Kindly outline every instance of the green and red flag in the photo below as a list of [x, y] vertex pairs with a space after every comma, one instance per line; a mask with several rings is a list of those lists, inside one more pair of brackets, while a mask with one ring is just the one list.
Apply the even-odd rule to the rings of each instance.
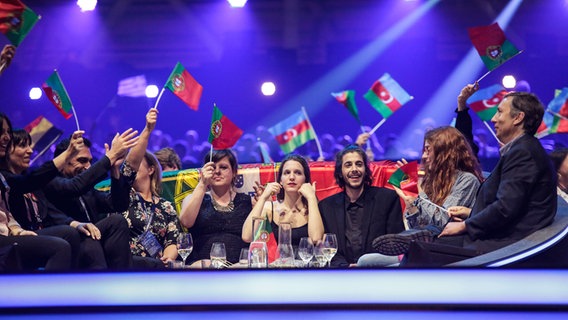
[[0, 32], [6, 35], [6, 36], [15, 47], [21, 44], [21, 43], [40, 18], [36, 13], [20, 1], [18, 0], [2, 0], [0, 3]]
[[69, 119], [72, 115], [72, 104], [68, 94], [59, 75], [55, 69], [54, 71], [42, 86], [43, 91], [45, 92], [47, 97], [58, 110], [64, 117], [65, 119]]
[[498, 23], [494, 23], [488, 26], [481, 26], [468, 28], [468, 33], [471, 40], [486, 67], [490, 72], [521, 52], [506, 38], [504, 33]]
[[243, 131], [239, 128], [218, 109], [215, 104], [213, 111], [212, 121], [208, 140], [211, 144], [215, 150], [226, 149], [231, 148], [238, 140], [242, 135]]
[[414, 194], [418, 194], [418, 165], [417, 161], [412, 161], [398, 168], [391, 176], [387, 182], [392, 185], [397, 187], [404, 191], [406, 191]]
[[360, 121], [359, 115], [358, 113], [358, 109], [355, 102], [355, 91], [353, 90], [346, 90], [339, 93], [331, 93], [332, 96], [340, 103], [345, 106], [350, 113], [356, 118], [359, 123]]
[[499, 84], [494, 85], [477, 91], [471, 96], [470, 96], [466, 102], [471, 109], [478, 115], [481, 120], [486, 121], [490, 121], [497, 111], [497, 107], [507, 93], [508, 93], [503, 86]]
[[182, 64], [178, 62], [175, 67], [167, 81], [165, 85], [171, 91], [192, 109], [197, 111], [202, 93], [203, 88], [191, 75], [183, 66]]
[[278, 259], [279, 255], [277, 247], [277, 242], [270, 223], [266, 217], [265, 219], [261, 221], [255, 233], [253, 241], [261, 241], [266, 243], [268, 254], [268, 263], [271, 263]]
[[311, 140], [316, 138], [315, 132], [305, 114], [303, 111], [298, 111], [292, 115], [267, 130], [274, 136], [283, 152], [286, 154], [290, 153], [297, 148]]
[[386, 73], [374, 83], [370, 89], [364, 96], [365, 98], [385, 119], [389, 117], [402, 106], [413, 98], [387, 73]]

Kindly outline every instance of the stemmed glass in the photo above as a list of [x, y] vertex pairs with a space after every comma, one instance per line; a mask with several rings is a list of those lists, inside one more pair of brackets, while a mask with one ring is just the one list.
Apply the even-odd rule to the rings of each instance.
[[324, 257], [325, 256], [326, 257], [328, 266], [330, 266], [330, 263], [335, 254], [336, 254], [338, 246], [337, 241], [336, 235], [332, 233], [325, 233], [322, 240]]
[[327, 263], [327, 259], [324, 253], [324, 246], [322, 241], [319, 241], [318, 243], [314, 245], [314, 257], [315, 257], [318, 264], [318, 267], [323, 268]]
[[190, 233], [180, 233], [177, 240], [177, 247], [178, 253], [181, 257], [183, 260], [183, 266], [185, 267], [186, 260], [187, 258], [191, 253], [193, 249], [193, 242], [192, 237]]
[[212, 244], [212, 245], [210, 253], [211, 264], [215, 269], [219, 269], [223, 268], [226, 264], [226, 253], [225, 244], [221, 242], [216, 242]]
[[314, 246], [310, 238], [308, 237], [302, 237], [300, 240], [298, 250], [298, 254], [299, 256], [302, 260], [304, 264], [304, 268], [308, 266], [309, 261], [311, 261], [314, 255]]

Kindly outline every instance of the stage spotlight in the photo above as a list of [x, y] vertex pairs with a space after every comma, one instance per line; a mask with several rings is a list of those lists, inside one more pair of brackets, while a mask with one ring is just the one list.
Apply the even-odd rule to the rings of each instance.
[[81, 12], [92, 11], [96, 8], [97, 2], [97, 0], [77, 0], [77, 5], [80, 7], [81, 11]]
[[275, 93], [276, 89], [275, 84], [272, 82], [264, 82], [261, 87], [261, 92], [266, 96], [271, 96]]
[[30, 89], [29, 94], [29, 98], [32, 100], [37, 100], [41, 98], [42, 94], [42, 90], [38, 87], [34, 87]]
[[236, 8], [240, 8], [244, 7], [247, 1], [248, 0], [227, 0], [231, 7]]
[[516, 80], [514, 76], [510, 75], [507, 75], [503, 77], [502, 82], [503, 86], [507, 89], [511, 89], [515, 88], [516, 84]]
[[148, 85], [146, 88], [145, 93], [147, 98], [154, 98], [158, 96], [159, 90], [157, 86], [155, 85]]

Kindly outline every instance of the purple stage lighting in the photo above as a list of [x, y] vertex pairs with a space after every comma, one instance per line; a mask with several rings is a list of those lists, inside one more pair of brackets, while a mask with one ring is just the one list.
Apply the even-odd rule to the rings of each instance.
[[38, 87], [34, 87], [30, 89], [29, 94], [29, 98], [32, 100], [37, 100], [41, 98], [42, 94], [42, 90]]
[[81, 11], [81, 12], [92, 11], [96, 8], [97, 2], [97, 0], [77, 0], [77, 5], [80, 7]]
[[231, 7], [236, 8], [240, 8], [244, 7], [247, 1], [248, 0], [227, 0]]

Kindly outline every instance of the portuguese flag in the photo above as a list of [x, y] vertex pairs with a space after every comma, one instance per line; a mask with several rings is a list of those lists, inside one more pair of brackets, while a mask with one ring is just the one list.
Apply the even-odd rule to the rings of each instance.
[[308, 120], [303, 111], [299, 111], [290, 116], [267, 130], [274, 136], [284, 153], [287, 154], [309, 141], [316, 138], [316, 136], [311, 124]]
[[509, 41], [507, 40], [503, 31], [497, 22], [487, 26], [483, 26], [468, 28], [468, 34], [474, 46], [488, 70], [493, 70], [521, 52]]
[[239, 128], [230, 120], [225, 116], [222, 113], [215, 104], [213, 111], [213, 114], [211, 126], [208, 140], [211, 144], [215, 150], [226, 149], [231, 148], [243, 134], [243, 131]]
[[6, 36], [14, 46], [18, 46], [24, 39], [39, 19], [40, 17], [28, 7], [18, 0], [2, 0], [0, 3], [0, 32], [6, 35]]
[[268, 263], [274, 262], [279, 256], [277, 248], [277, 242], [273, 233], [271, 225], [266, 217], [263, 221], [261, 221], [259, 226], [255, 233], [253, 241], [259, 241], [266, 242], [267, 249], [268, 253]]
[[367, 101], [386, 119], [390, 116], [403, 105], [413, 98], [387, 73], [385, 74], [374, 83], [370, 89], [364, 96]]
[[334, 93], [330, 94], [340, 103], [343, 104], [352, 115], [356, 118], [359, 123], [360, 121], [359, 115], [358, 113], [358, 109], [356, 105], [354, 97], [355, 97], [355, 91], [353, 90], [345, 90], [345, 91], [338, 93]]
[[499, 84], [495, 84], [495, 85], [479, 90], [472, 95], [466, 102], [471, 109], [478, 115], [481, 120], [486, 121], [490, 121], [497, 111], [497, 107], [507, 93], [504, 87]]
[[47, 97], [64, 117], [68, 120], [72, 115], [72, 104], [68, 94], [56, 70], [54, 71], [42, 86], [43, 91], [45, 92]]
[[417, 161], [412, 161], [398, 168], [391, 176], [387, 182], [395, 186], [405, 191], [410, 192], [418, 195], [418, 165]]
[[182, 64], [178, 62], [175, 67], [168, 79], [165, 86], [170, 90], [193, 110], [197, 111], [202, 93], [203, 88], [190, 74], [183, 66]]

